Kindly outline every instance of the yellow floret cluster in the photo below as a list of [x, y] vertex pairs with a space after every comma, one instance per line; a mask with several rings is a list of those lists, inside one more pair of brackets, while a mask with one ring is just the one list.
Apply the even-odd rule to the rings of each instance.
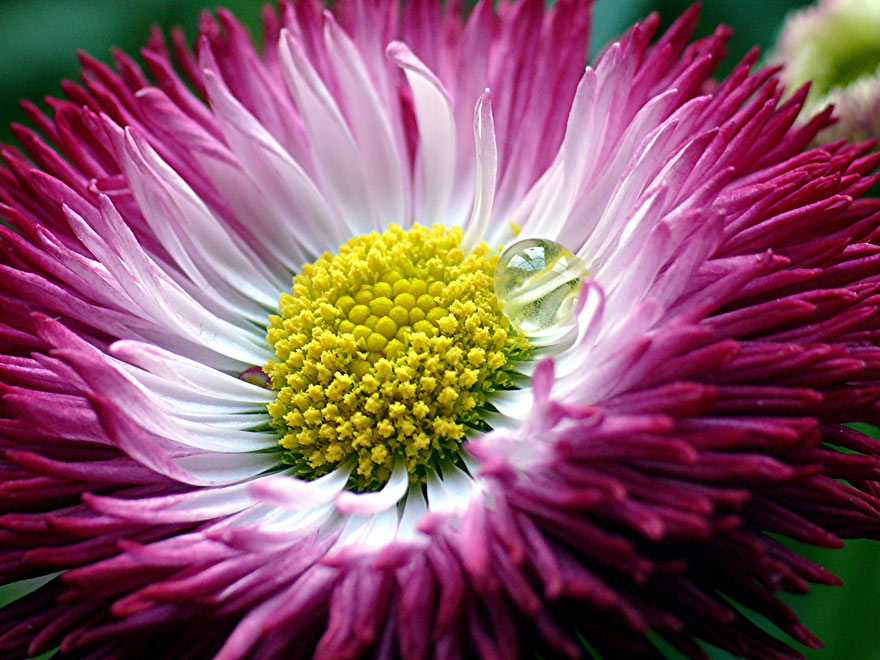
[[279, 314], [270, 316], [267, 337], [276, 355], [264, 368], [278, 397], [267, 406], [290, 462], [304, 478], [317, 477], [350, 460], [358, 466], [350, 487], [360, 491], [378, 488], [387, 481], [396, 461], [403, 460], [413, 480], [418, 480], [456, 454], [468, 426], [478, 428], [487, 394], [512, 385], [513, 362], [527, 358], [531, 346], [506, 318], [492, 288], [497, 255], [483, 243], [466, 256], [461, 247], [462, 230], [416, 225], [408, 232], [393, 224], [387, 231], [357, 237], [345, 243], [336, 256], [326, 253], [294, 278], [292, 292], [281, 295]]

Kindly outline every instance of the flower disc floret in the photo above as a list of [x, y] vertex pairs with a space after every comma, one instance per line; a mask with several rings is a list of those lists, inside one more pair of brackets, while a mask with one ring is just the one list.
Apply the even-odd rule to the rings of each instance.
[[516, 362], [527, 357], [530, 348], [525, 336], [509, 323], [494, 292], [494, 271], [499, 256], [484, 243], [466, 255], [461, 247], [462, 230], [416, 225], [407, 232], [394, 224], [386, 231], [357, 237], [344, 243], [336, 256], [326, 253], [294, 278], [292, 291], [281, 296], [278, 315], [271, 316], [267, 336], [276, 356], [264, 368], [278, 397], [267, 407], [291, 463], [303, 477], [317, 477], [350, 460], [357, 464], [350, 488], [367, 491], [385, 484], [396, 462], [403, 460], [413, 480], [422, 479], [445, 461], [455, 459], [467, 427], [483, 429], [482, 414], [492, 391], [513, 386], [512, 373]]

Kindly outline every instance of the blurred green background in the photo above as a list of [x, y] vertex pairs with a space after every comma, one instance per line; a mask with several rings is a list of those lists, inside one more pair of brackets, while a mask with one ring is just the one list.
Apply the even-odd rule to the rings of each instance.
[[[60, 95], [59, 80], [77, 77], [76, 51], [80, 49], [108, 61], [110, 47], [117, 46], [130, 53], [136, 53], [154, 22], [165, 28], [181, 24], [191, 38], [205, 0], [132, 0], [124, 4], [115, 0], [0, 0], [0, 141], [12, 141], [9, 123], [26, 121], [17, 101], [22, 98], [38, 101], [47, 95]], [[843, 588], [816, 588], [809, 598], [787, 597], [787, 601], [827, 644], [825, 651], [803, 651], [810, 660], [880, 660], [880, 543], [863, 541], [848, 543], [846, 550], [833, 552], [802, 549], [806, 555], [830, 568], [846, 582]], [[772, 43], [786, 13], [806, 3], [796, 0], [708, 0], [705, 4], [699, 33], [710, 33], [719, 22], [729, 24], [737, 30], [723, 71], [728, 71], [749, 48], [757, 44], [767, 49]], [[650, 11], [659, 11], [666, 25], [690, 5], [690, 0], [599, 0], [596, 6], [593, 52]], [[258, 26], [261, 3], [247, 0], [231, 0], [224, 3], [254, 30]], [[14, 585], [0, 589], [0, 600], [12, 599], [22, 589]], [[731, 656], [715, 652], [713, 657], [721, 660]]]

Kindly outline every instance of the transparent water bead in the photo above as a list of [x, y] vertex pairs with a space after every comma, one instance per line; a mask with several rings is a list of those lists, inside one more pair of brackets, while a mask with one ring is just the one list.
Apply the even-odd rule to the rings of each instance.
[[581, 283], [588, 274], [585, 263], [562, 244], [547, 239], [525, 239], [509, 246], [501, 255], [495, 269], [494, 284], [495, 293], [504, 308], [504, 313], [515, 327], [528, 334], [536, 333], [559, 326], [569, 320], [574, 310]]

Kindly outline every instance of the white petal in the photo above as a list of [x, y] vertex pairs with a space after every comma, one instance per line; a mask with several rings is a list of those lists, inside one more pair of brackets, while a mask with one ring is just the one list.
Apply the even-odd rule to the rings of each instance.
[[486, 89], [475, 107], [474, 120], [474, 134], [476, 146], [476, 171], [475, 194], [472, 212], [462, 244], [462, 250], [467, 254], [484, 238], [493, 208], [497, 176], [497, 151], [493, 117], [491, 107], [489, 90]]
[[326, 504], [334, 500], [342, 491], [349, 478], [350, 469], [338, 468], [332, 472], [313, 481], [305, 481], [291, 476], [274, 476], [259, 480], [251, 485], [251, 494], [257, 500], [295, 511], [306, 509]]
[[164, 379], [183, 384], [189, 389], [214, 398], [220, 398], [228, 402], [243, 403], [251, 405], [272, 402], [277, 395], [272, 391], [252, 384], [150, 344], [126, 340], [121, 340], [114, 343], [110, 350], [112, 354]]
[[463, 471], [455, 467], [445, 468], [442, 479], [438, 475], [429, 476], [426, 484], [429, 510], [433, 512], [441, 512], [460, 511], [466, 509], [476, 485], [473, 479]]
[[263, 306], [274, 307], [277, 302], [277, 288], [258, 268], [259, 260], [247, 246], [227, 231], [199, 197], [135, 130], [128, 128], [123, 132], [107, 123], [117, 156], [124, 169], [139, 208], [159, 239], [181, 268], [193, 282], [209, 291], [219, 286], [218, 294], [234, 291]]
[[456, 151], [456, 134], [453, 112], [448, 93], [434, 74], [402, 42], [392, 42], [387, 48], [386, 53], [405, 73], [413, 94], [414, 109], [419, 131], [418, 175], [423, 179], [417, 180], [419, 193], [415, 214], [415, 220], [429, 225], [441, 219], [447, 219], [447, 211], [450, 201], [455, 171]]
[[408, 211], [411, 177], [406, 165], [407, 160], [405, 140], [400, 129], [400, 122], [394, 123], [389, 113], [394, 111], [380, 97], [379, 81], [369, 72], [360, 52], [345, 32], [340, 27], [331, 13], [325, 11], [325, 40], [327, 44], [327, 56], [333, 64], [342, 99], [348, 109], [347, 119], [363, 159], [367, 184], [381, 227], [393, 221], [405, 227], [410, 224]]
[[290, 239], [290, 233], [294, 232], [306, 251], [316, 258], [325, 251], [335, 250], [348, 236], [344, 236], [344, 226], [316, 185], [303, 168], [231, 94], [217, 73], [211, 70], [204, 70], [204, 79], [208, 96], [224, 137], [235, 155], [258, 184], [257, 191], [273, 209], [273, 216], [282, 221], [272, 224], [279, 233], [277, 239], [281, 245]]
[[407, 491], [409, 483], [409, 475], [404, 464], [400, 463], [395, 467], [389, 480], [381, 490], [375, 492], [359, 493], [348, 491], [341, 492], [336, 498], [337, 509], [343, 514], [370, 514], [385, 510], [395, 506], [403, 498]]
[[351, 235], [363, 234], [382, 226], [374, 211], [369, 188], [366, 181], [365, 168], [352, 135], [333, 97], [308, 60], [301, 43], [293, 38], [287, 31], [283, 31], [280, 46], [282, 69], [291, 94], [294, 98], [306, 124], [323, 189], [329, 200], [335, 204]]
[[190, 474], [204, 481], [216, 484], [229, 484], [251, 479], [266, 471], [278, 466], [280, 462], [277, 453], [219, 453], [213, 452], [174, 459], [176, 463]]

